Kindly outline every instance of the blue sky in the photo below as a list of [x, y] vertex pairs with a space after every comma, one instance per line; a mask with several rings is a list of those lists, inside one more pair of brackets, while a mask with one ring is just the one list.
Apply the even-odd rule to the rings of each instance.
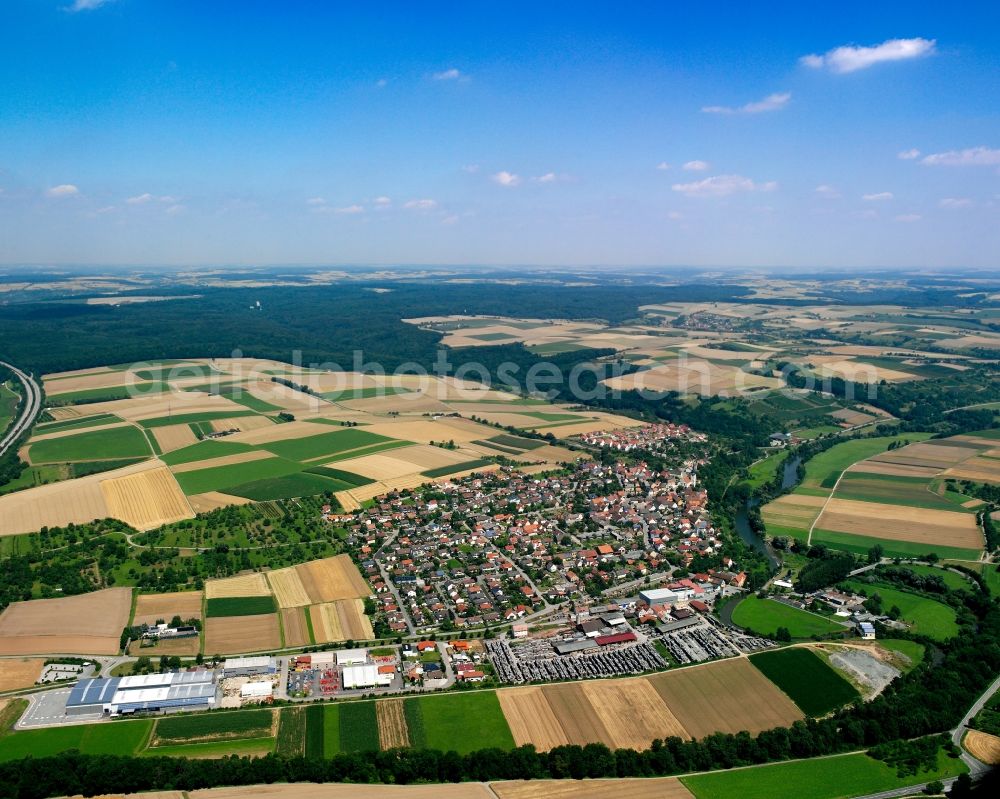
[[5, 0], [0, 6], [0, 264], [565, 264], [824, 267], [1000, 267], [1000, 4], [967, 2], [932, 13], [931, 3], [354, 3], [128, 0]]

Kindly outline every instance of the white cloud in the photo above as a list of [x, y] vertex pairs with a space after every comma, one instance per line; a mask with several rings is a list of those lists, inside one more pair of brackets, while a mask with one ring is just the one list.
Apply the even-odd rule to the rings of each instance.
[[478, 173], [480, 170], [480, 164], [469, 164], [461, 167], [462, 170], [467, 173], [472, 174]]
[[897, 157], [902, 160], [914, 160], [920, 156], [920, 151], [915, 148], [907, 150], [898, 153]]
[[134, 205], [144, 204], [155, 199], [151, 193], [144, 193], [142, 194], [125, 199], [127, 204]]
[[675, 211], [669, 211], [667, 214], [667, 218], [671, 220], [680, 220], [684, 218], [684, 215], [679, 212]]
[[838, 190], [831, 186], [825, 184], [821, 184], [815, 188], [814, 192], [821, 197], [829, 199], [836, 199], [842, 196]]
[[885, 191], [887, 192], [883, 192], [864, 194], [862, 197], [863, 200], [869, 202], [875, 202], [888, 201], [894, 199], [893, 193]]
[[326, 204], [325, 198], [317, 196], [306, 200], [306, 204], [312, 206], [321, 206]]
[[441, 225], [452, 225], [456, 224], [459, 220], [459, 216], [455, 215], [449, 215], [441, 220]]
[[76, 12], [94, 10], [115, 0], [74, 0], [74, 2], [66, 9], [72, 12]]
[[448, 68], [450, 69], [435, 73], [432, 76], [434, 80], [444, 81], [457, 80], [464, 77], [462, 73], [456, 68]]
[[835, 73], [844, 74], [867, 68], [879, 63], [905, 60], [927, 56], [935, 52], [936, 40], [919, 38], [893, 39], [874, 46], [859, 46], [851, 45], [834, 48], [822, 55], [814, 54], [804, 56], [799, 60], [802, 65], [815, 69], [826, 68]]
[[74, 196], [80, 194], [78, 187], [72, 184], [60, 184], [47, 189], [46, 194], [48, 197], [57, 198]]
[[363, 213], [365, 209], [363, 206], [356, 204], [352, 204], [352, 205], [341, 207], [334, 209], [334, 213], [341, 215], [353, 215]]
[[973, 200], [966, 198], [944, 198], [939, 201], [938, 205], [943, 208], [955, 209], [969, 207], [973, 205]]
[[521, 183], [521, 178], [516, 174], [506, 171], [501, 171], [491, 176], [491, 180], [500, 185], [506, 187], [515, 187]]
[[700, 181], [672, 185], [672, 190], [693, 197], [722, 197], [742, 192], [751, 192], [758, 191], [769, 192], [777, 189], [777, 182], [755, 183], [752, 179], [739, 175], [720, 175], [706, 178]]
[[689, 171], [704, 171], [710, 168], [710, 164], [708, 162], [700, 160], [692, 160], [694, 161], [689, 161], [683, 164], [682, 169]]
[[389, 207], [393, 201], [387, 196], [379, 196], [374, 199], [373, 203], [377, 208], [381, 209]]
[[534, 180], [540, 183], [551, 183], [555, 182], [559, 180], [559, 176], [552, 172], [549, 172], [534, 178]]
[[1000, 165], [1000, 149], [994, 149], [982, 146], [959, 150], [955, 150], [932, 154], [923, 158], [921, 163], [936, 166], [991, 166]]
[[96, 214], [101, 214], [101, 215], [109, 213], [115, 210], [115, 206], [111, 205], [112, 206], [107, 206], [100, 208], [95, 211]]
[[667, 162], [663, 161], [656, 165], [656, 170], [664, 171], [669, 170], [672, 166]]
[[738, 107], [722, 106], [705, 106], [700, 110], [704, 113], [723, 114], [727, 115], [740, 114], [754, 114], [780, 110], [786, 106], [792, 97], [791, 92], [774, 93], [759, 101], [750, 102]]
[[165, 213], [171, 216], [175, 216], [184, 213], [186, 210], [186, 206], [179, 204], [175, 204], [168, 207], [165, 211]]
[[909, 223], [919, 221], [923, 217], [919, 214], [911, 213], [909, 214], [902, 214], [898, 215], [894, 218], [896, 222]]
[[424, 211], [431, 210], [437, 207], [437, 202], [432, 199], [415, 199], [406, 202], [403, 208], [414, 210], [422, 210]]
[[388, 80], [384, 78], [380, 78], [382, 79], [377, 80], [375, 85], [379, 88], [383, 88], [388, 84]]

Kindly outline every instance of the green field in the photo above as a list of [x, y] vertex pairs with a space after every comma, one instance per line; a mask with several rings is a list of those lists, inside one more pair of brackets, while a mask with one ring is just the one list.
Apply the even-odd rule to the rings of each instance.
[[432, 469], [422, 472], [423, 476], [434, 478], [469, 470], [476, 469], [493, 463], [488, 459], [482, 458]]
[[34, 434], [40, 435], [76, 429], [101, 426], [121, 422], [119, 417], [109, 413], [102, 413], [81, 418], [77, 418], [39, 424], [34, 427]]
[[783, 691], [809, 716], [820, 717], [861, 697], [854, 687], [831, 667], [818, 655], [806, 648], [795, 647], [757, 653], [750, 656], [750, 662]]
[[249, 410], [234, 409], [230, 411], [220, 411], [179, 414], [142, 420], [137, 423], [145, 429], [150, 429], [181, 424], [189, 424], [249, 416], [258, 415]]
[[50, 405], [58, 406], [126, 399], [134, 397], [146, 397], [162, 393], [169, 390], [169, 385], [159, 382], [149, 382], [128, 386], [122, 386], [74, 391], [61, 393], [46, 397]]
[[[339, 714], [338, 725], [339, 751], [350, 752], [378, 751], [380, 747], [375, 702], [347, 702], [338, 706]], [[328, 742], [323, 745], [328, 749]]]
[[865, 554], [875, 545], [882, 546], [885, 557], [913, 558], [933, 553], [942, 558], [961, 559], [975, 559], [980, 555], [980, 550], [943, 546], [932, 546], [911, 542], [883, 539], [833, 531], [824, 530], [817, 527], [812, 532], [812, 543], [824, 543], [835, 549], [861, 554]]
[[376, 481], [369, 478], [350, 472], [325, 466], [315, 467], [304, 470], [308, 474], [312, 474], [333, 479], [345, 483], [350, 487], [358, 487], [371, 484]]
[[283, 411], [281, 407], [260, 399], [252, 394], [247, 388], [239, 384], [232, 384], [225, 386], [221, 386], [217, 389], [213, 389], [210, 393], [217, 394], [258, 413], [274, 413]]
[[801, 799], [841, 799], [885, 791], [964, 773], [967, 769], [959, 758], [953, 759], [939, 752], [937, 770], [899, 778], [895, 769], [866, 755], [858, 753], [722, 771], [681, 778], [682, 783], [699, 799], [772, 799], [785, 796]]
[[[412, 746], [438, 749], [442, 751], [455, 751], [462, 754], [486, 748], [514, 749], [515, 743], [494, 691], [478, 691], [473, 693], [458, 693], [408, 698], [404, 701], [404, 712], [407, 719]], [[470, 735], [470, 719], [475, 721], [475, 733]]]
[[188, 742], [194, 739], [225, 738], [249, 738], [270, 736], [272, 721], [272, 711], [268, 709], [256, 709], [225, 713], [205, 713], [185, 715], [169, 715], [157, 720], [155, 731], [155, 742], [177, 743]]
[[223, 741], [215, 741], [154, 747], [145, 750], [140, 754], [149, 756], [203, 758], [220, 758], [232, 755], [250, 755], [259, 756], [275, 750], [275, 739], [268, 737], [247, 739], [238, 739]]
[[733, 612], [733, 622], [737, 625], [751, 630], [767, 637], [773, 637], [779, 627], [786, 627], [793, 638], [809, 638], [813, 636], [847, 631], [846, 627], [816, 614], [795, 608], [771, 599], [760, 599], [755, 595], [750, 595], [738, 603]]
[[259, 449], [265, 449], [282, 458], [295, 461], [303, 461], [320, 458], [367, 446], [391, 441], [392, 439], [357, 428], [350, 428], [332, 432], [320, 432], [316, 435], [300, 438], [273, 442], [261, 445]]
[[6, 384], [0, 383], [0, 433], [4, 432], [12, 420], [19, 401], [19, 395], [7, 386]]
[[924, 440], [930, 437], [931, 433], [907, 433], [902, 435], [855, 439], [837, 444], [807, 461], [805, 465], [805, 476], [802, 482], [803, 487], [832, 489], [842, 471], [856, 462], [886, 451], [893, 441], [906, 441], [911, 443]]
[[152, 381], [170, 379], [174, 380], [187, 379], [198, 377], [207, 377], [217, 373], [207, 364], [190, 363], [181, 361], [175, 363], [167, 364], [136, 371], [136, 375], [143, 379]]
[[254, 447], [238, 442], [215, 440], [205, 440], [165, 454], [160, 458], [168, 465], [178, 465], [253, 451]]
[[790, 454], [790, 450], [781, 450], [750, 466], [747, 478], [741, 482], [751, 489], [756, 489], [775, 480], [779, 472]]
[[0, 761], [7, 761], [29, 756], [42, 757], [53, 755], [72, 749], [78, 750], [84, 754], [134, 754], [147, 743], [153, 723], [150, 719], [138, 721], [116, 721], [96, 724], [53, 727], [9, 733], [0, 738]]
[[277, 612], [273, 596], [251, 596], [247, 597], [227, 597], [206, 599], [206, 617], [210, 618], [217, 617], [228, 617], [262, 615]]
[[900, 564], [898, 568], [904, 568], [909, 571], [924, 576], [933, 576], [940, 577], [949, 588], [955, 590], [973, 590], [974, 584], [970, 578], [947, 569], [924, 564], [908, 563]]
[[487, 440], [494, 443], [520, 450], [533, 450], [541, 447], [545, 445], [545, 441], [534, 439], [525, 438], [518, 436], [503, 434], [491, 437]]
[[177, 481], [183, 491], [189, 495], [203, 493], [209, 491], [221, 491], [232, 487], [267, 479], [279, 477], [301, 471], [300, 465], [282, 458], [274, 457], [196, 470], [175, 474]]
[[118, 459], [149, 456], [151, 452], [149, 445], [142, 431], [132, 426], [125, 426], [116, 428], [95, 431], [40, 441], [30, 445], [29, 456], [33, 463], [54, 463], [72, 461], [91, 461], [103, 459]]
[[925, 654], [925, 649], [924, 645], [917, 642], [904, 639], [880, 639], [878, 643], [882, 648], [898, 653], [909, 660], [909, 665], [902, 669], [906, 672], [910, 671], [922, 662]]
[[280, 711], [278, 732], [276, 738], [276, 750], [278, 754], [289, 756], [304, 755], [307, 732], [307, 717], [308, 705], [291, 708], [286, 708]]
[[281, 476], [253, 481], [227, 488], [225, 493], [257, 501], [295, 498], [345, 490], [357, 487], [353, 484], [305, 472], [298, 472]]
[[870, 584], [855, 579], [845, 582], [851, 589], [857, 592], [864, 590], [869, 596], [878, 593], [882, 598], [885, 611], [896, 605], [902, 613], [901, 618], [911, 625], [913, 631], [937, 640], [944, 640], [958, 634], [955, 610], [948, 605], [880, 583]]
[[517, 411], [518, 415], [529, 417], [542, 421], [547, 422], [582, 421], [586, 418], [577, 414], [533, 411]]
[[335, 391], [321, 393], [319, 396], [332, 402], [346, 401], [404, 394], [413, 393], [413, 389], [391, 386], [371, 386], [358, 389]]
[[974, 513], [974, 511], [953, 503], [930, 490], [931, 480], [919, 477], [903, 477], [852, 471], [843, 475], [837, 488], [836, 495], [837, 499], [843, 499], [967, 513]]

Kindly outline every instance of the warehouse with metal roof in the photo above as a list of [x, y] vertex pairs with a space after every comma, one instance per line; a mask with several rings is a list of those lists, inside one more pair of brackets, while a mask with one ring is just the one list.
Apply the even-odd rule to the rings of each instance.
[[127, 715], [138, 712], [157, 712], [175, 709], [196, 710], [216, 707], [217, 691], [214, 672], [206, 670], [201, 671], [140, 675], [117, 678], [99, 678], [79, 681], [70, 692], [66, 708], [67, 715]]

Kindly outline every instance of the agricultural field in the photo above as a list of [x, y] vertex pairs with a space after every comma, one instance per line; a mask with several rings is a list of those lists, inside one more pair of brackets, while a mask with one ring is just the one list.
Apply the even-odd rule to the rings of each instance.
[[314, 633], [315, 643], [330, 643], [351, 640], [370, 640], [375, 638], [370, 618], [364, 614], [364, 605], [361, 599], [348, 599], [308, 606], [306, 610], [309, 614], [310, 626]]
[[[295, 784], [277, 784], [196, 790], [185, 793], [189, 799], [495, 799], [493, 795], [485, 785], [478, 783], [397, 785], [316, 783], [299, 783]], [[163, 796], [161, 791], [157, 799], [184, 799], [184, 796]], [[622, 799], [644, 799], [644, 797], [636, 796]], [[669, 796], [663, 799], [674, 799]]]
[[170, 715], [157, 719], [149, 747], [156, 747], [180, 744], [226, 741], [237, 739], [268, 738], [273, 736], [277, 724], [276, 711], [269, 709], [254, 709], [223, 713], [210, 713]]
[[39, 658], [6, 658], [0, 658], [0, 693], [31, 687], [40, 676], [46, 659]]
[[613, 783], [599, 779], [490, 782], [489, 788], [500, 799], [606, 799], [610, 789], [618, 799], [693, 799], [690, 792], [676, 777], [615, 779]]
[[160, 619], [169, 623], [174, 616], [178, 616], [184, 620], [202, 617], [202, 610], [203, 592], [199, 591], [152, 594], [140, 594], [136, 596], [132, 624], [137, 625], [146, 624], [153, 625]]
[[909, 624], [913, 632], [925, 635], [936, 640], [945, 640], [958, 634], [955, 609], [943, 603], [881, 583], [870, 583], [857, 579], [851, 579], [845, 583], [851, 590], [871, 596], [877, 594], [883, 599], [883, 606], [886, 611], [895, 606], [901, 611], [900, 619]]
[[796, 647], [752, 654], [749, 661], [783, 691], [809, 716], [820, 717], [861, 697], [852, 685], [825, 662], [821, 657], [804, 647]]
[[204, 652], [210, 655], [229, 655], [273, 651], [281, 647], [281, 633], [277, 613], [259, 615], [206, 618]]
[[146, 745], [154, 723], [150, 720], [127, 720], [101, 724], [58, 726], [33, 730], [28, 730], [0, 736], [0, 761], [4, 762], [30, 756], [35, 757], [52, 756], [71, 749], [76, 749], [85, 754], [103, 754], [116, 755], [137, 753]]
[[211, 618], [264, 615], [274, 613], [277, 609], [273, 597], [269, 596], [249, 596], [245, 597], [219, 597], [206, 600], [206, 618]]
[[733, 612], [733, 622], [739, 626], [767, 637], [774, 637], [776, 630], [780, 627], [787, 628], [792, 637], [800, 639], [846, 632], [847, 628], [842, 624], [814, 613], [799, 609], [770, 598], [761, 599], [751, 594], [739, 602]]
[[[512, 749], [515, 744], [496, 692], [489, 691], [466, 692], [408, 698], [404, 700], [404, 713], [411, 745], [415, 747], [435, 748], [444, 751], [456, 751], [462, 754], [484, 748]], [[469, 735], [469, 719], [475, 719], [475, 735]]]
[[[498, 693], [500, 703], [517, 745], [531, 743], [540, 749], [566, 744], [604, 743], [610, 747], [647, 748], [653, 739], [674, 736], [699, 739], [716, 732], [759, 731], [785, 725], [802, 717], [801, 711], [780, 691], [744, 659], [736, 659], [667, 672], [647, 677], [502, 689]], [[725, 707], [717, 702], [720, 694], [728, 697]]]
[[111, 588], [100, 591], [63, 598], [35, 600], [11, 603], [0, 615], [0, 655], [57, 654], [71, 652], [76, 654], [107, 655], [116, 654], [119, 650], [121, 632], [127, 624], [131, 609], [132, 590], [128, 588]]
[[968, 770], [960, 759], [949, 758], [943, 752], [938, 755], [938, 769], [901, 778], [893, 767], [860, 753], [741, 768], [679, 778], [697, 799], [769, 799], [791, 793], [798, 799], [848, 799], [855, 796], [878, 793], [960, 774]]

